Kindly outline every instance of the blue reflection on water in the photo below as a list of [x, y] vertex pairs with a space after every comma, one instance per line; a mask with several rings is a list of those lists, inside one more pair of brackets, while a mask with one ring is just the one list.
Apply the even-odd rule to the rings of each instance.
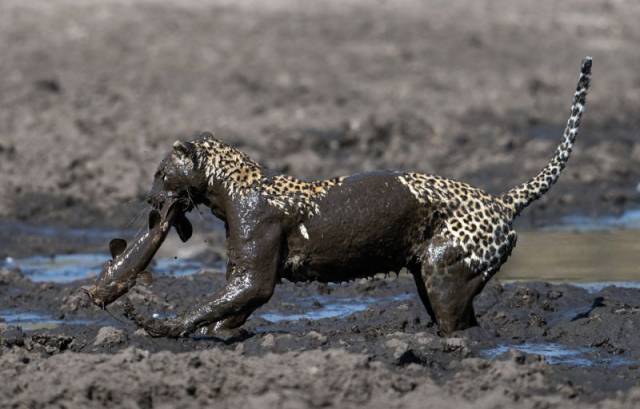
[[30, 326], [35, 324], [44, 325], [58, 325], [62, 324], [73, 325], [86, 325], [92, 321], [86, 320], [65, 320], [52, 318], [51, 316], [39, 312], [16, 310], [9, 309], [7, 310], [0, 310], [0, 316], [2, 319], [2, 323], [10, 325]]
[[[352, 298], [340, 298], [324, 296], [310, 297], [296, 300], [295, 304], [304, 309], [310, 309], [300, 313], [266, 312], [258, 315], [268, 321], [275, 323], [286, 321], [296, 321], [304, 319], [313, 320], [318, 320], [328, 318], [345, 317], [358, 312], [365, 311], [371, 304], [407, 300], [412, 298], [412, 294], [404, 294], [391, 297], [376, 298], [372, 297]], [[318, 303], [321, 305], [316, 308], [312, 307]]]
[[[77, 280], [95, 277], [110, 256], [106, 254], [96, 253], [80, 253], [51, 256], [35, 256], [19, 259], [7, 258], [0, 262], [0, 267], [11, 268], [19, 268], [24, 275], [35, 282], [48, 282], [65, 283]], [[202, 270], [203, 266], [200, 262], [194, 260], [171, 258], [160, 258], [150, 268], [154, 273], [178, 276], [184, 276], [194, 274]]]
[[556, 343], [525, 343], [514, 345], [501, 344], [496, 347], [488, 349], [482, 352], [481, 355], [487, 358], [494, 359], [498, 357], [512, 349], [520, 351], [524, 353], [543, 356], [546, 362], [552, 365], [561, 365], [582, 367], [599, 366], [607, 366], [611, 367], [626, 366], [634, 364], [636, 362], [619, 356], [601, 358], [603, 357], [594, 356], [597, 351], [593, 348], [572, 348]]

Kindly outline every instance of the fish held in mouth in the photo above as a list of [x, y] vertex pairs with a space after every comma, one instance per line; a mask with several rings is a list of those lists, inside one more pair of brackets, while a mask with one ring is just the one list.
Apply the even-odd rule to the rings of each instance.
[[179, 200], [165, 202], [159, 210], [154, 209], [149, 212], [148, 230], [137, 238], [133, 243], [129, 244], [124, 239], [118, 238], [113, 239], [109, 244], [112, 259], [105, 263], [94, 285], [88, 288], [83, 288], [93, 303], [103, 308], [110, 304], [126, 293], [138, 282], [151, 282], [151, 273], [146, 270], [158, 250], [164, 241], [171, 227], [175, 228], [182, 241], [187, 241], [192, 235], [192, 226], [186, 217]]

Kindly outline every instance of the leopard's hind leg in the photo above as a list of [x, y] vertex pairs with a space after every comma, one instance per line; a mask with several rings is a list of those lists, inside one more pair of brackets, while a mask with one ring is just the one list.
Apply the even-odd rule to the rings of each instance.
[[482, 274], [476, 274], [464, 261], [464, 252], [449, 239], [442, 236], [436, 235], [430, 241], [421, 259], [421, 275], [415, 279], [422, 300], [429, 313], [438, 325], [440, 332], [445, 336], [455, 331], [469, 328], [478, 325], [473, 307], [473, 299], [481, 291], [485, 284]]
[[409, 270], [414, 278], [416, 285], [419, 297], [428, 314], [431, 319], [432, 323], [438, 325], [437, 319], [429, 298], [426, 288], [424, 280], [422, 276], [422, 267], [420, 264], [416, 264], [411, 266]]

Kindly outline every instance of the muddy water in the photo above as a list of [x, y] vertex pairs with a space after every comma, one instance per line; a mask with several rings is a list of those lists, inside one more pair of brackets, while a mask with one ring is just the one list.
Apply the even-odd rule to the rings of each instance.
[[310, 320], [317, 320], [329, 318], [343, 318], [358, 312], [364, 311], [372, 305], [375, 304], [381, 305], [396, 301], [406, 301], [413, 297], [408, 294], [402, 294], [397, 296], [380, 298], [372, 297], [344, 298], [329, 296], [317, 296], [301, 298], [292, 302], [301, 312], [290, 312], [268, 311], [258, 315], [271, 323], [276, 323], [289, 321]]
[[[556, 231], [543, 230], [519, 233], [518, 244], [511, 258], [496, 277], [503, 279], [508, 279], [544, 281], [584, 282], [631, 282], [640, 280], [640, 230], [599, 230], [577, 231]], [[629, 287], [634, 283], [628, 283]]]
[[582, 367], [601, 366], [613, 367], [633, 365], [635, 361], [618, 356], [608, 357], [601, 357], [596, 348], [589, 347], [573, 348], [557, 343], [525, 343], [517, 345], [512, 345], [502, 344], [486, 350], [481, 353], [482, 356], [492, 359], [496, 359], [512, 350], [517, 350], [529, 354], [543, 356], [547, 363], [554, 365], [561, 365]]
[[512, 255], [497, 277], [503, 279], [577, 282], [587, 286], [592, 285], [596, 288], [610, 282], [617, 282], [621, 285], [634, 287], [640, 279], [640, 210], [629, 210], [618, 216], [589, 217], [576, 215], [563, 218], [560, 224], [539, 230], [519, 232], [517, 246]]
[[[9, 257], [0, 263], [0, 267], [10, 268], [17, 268], [30, 279], [35, 282], [52, 282], [63, 283], [95, 277], [106, 260], [110, 258], [108, 254], [92, 253], [70, 254], [46, 256], [35, 256], [16, 259]], [[151, 267], [154, 273], [178, 276], [192, 275], [202, 270], [202, 264], [195, 260], [163, 257], [153, 261]]]
[[22, 329], [27, 330], [52, 329], [64, 324], [65, 325], [86, 325], [93, 322], [89, 320], [75, 319], [74, 320], [57, 318], [47, 314], [39, 312], [18, 310], [12, 309], [5, 310], [0, 310], [0, 327], [10, 325], [19, 325]]

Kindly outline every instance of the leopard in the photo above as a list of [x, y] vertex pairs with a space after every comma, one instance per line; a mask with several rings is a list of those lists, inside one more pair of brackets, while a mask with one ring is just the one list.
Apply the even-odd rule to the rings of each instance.
[[296, 282], [343, 282], [406, 269], [413, 277], [419, 298], [440, 335], [445, 336], [478, 325], [473, 305], [474, 299], [510, 256], [517, 242], [514, 221], [526, 207], [541, 197], [557, 182], [570, 157], [584, 111], [591, 78], [592, 57], [585, 57], [582, 63], [566, 126], [553, 156], [543, 169], [529, 180], [497, 195], [463, 182], [432, 174], [391, 170], [366, 172], [323, 180], [308, 181], [267, 169], [241, 151], [205, 131], [188, 140], [177, 140], [156, 170], [148, 202], [156, 209], [168, 201], [189, 197], [190, 204], [185, 213], [200, 205], [206, 206], [224, 223], [228, 258], [225, 286], [175, 317], [155, 318], [130, 310], [130, 317], [151, 336], [182, 337], [201, 331], [217, 331], [241, 327], [255, 310], [269, 301], [277, 284], [285, 280]]

